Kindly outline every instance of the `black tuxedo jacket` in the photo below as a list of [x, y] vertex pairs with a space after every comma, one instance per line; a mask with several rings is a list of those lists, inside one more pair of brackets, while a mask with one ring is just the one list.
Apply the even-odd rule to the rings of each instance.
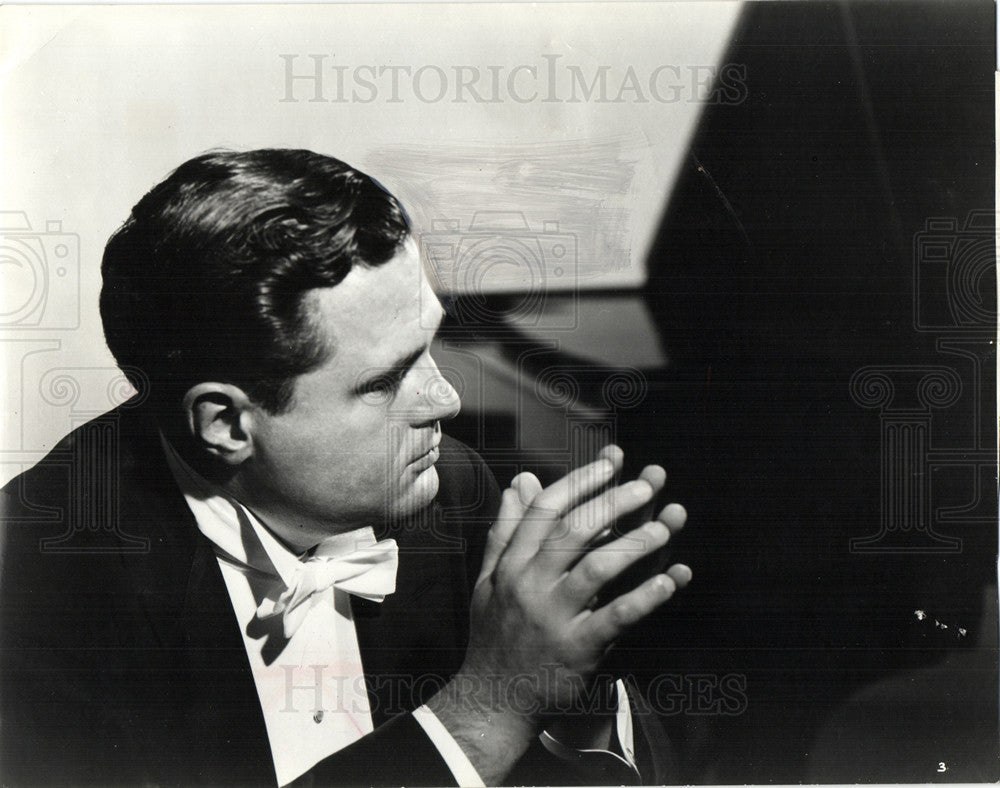
[[[122, 407], [75, 430], [42, 461], [3, 488], [2, 571], [0, 575], [0, 782], [7, 784], [147, 784], [276, 785], [268, 740], [244, 645], [212, 547], [200, 532], [166, 465], [153, 418], [141, 408]], [[439, 462], [440, 492], [428, 511], [375, 535], [396, 538], [401, 552], [396, 592], [379, 605], [352, 598], [376, 731], [320, 763], [301, 782], [318, 785], [454, 785], [453, 776], [422, 729], [408, 713], [431, 697], [461, 664], [468, 637], [468, 599], [499, 499], [496, 482], [480, 458], [463, 444], [445, 438]], [[625, 770], [580, 768], [554, 758], [536, 743], [508, 777], [509, 784], [622, 783], [631, 777]], [[641, 713], [635, 739], [650, 780], [664, 781], [666, 744], [657, 726], [643, 724]]]

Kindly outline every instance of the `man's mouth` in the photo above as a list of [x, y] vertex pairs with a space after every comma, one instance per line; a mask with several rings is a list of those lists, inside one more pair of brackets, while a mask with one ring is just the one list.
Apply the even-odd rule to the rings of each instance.
[[415, 470], [422, 471], [434, 465], [437, 461], [440, 455], [440, 450], [437, 444], [426, 452], [415, 459], [410, 464]]

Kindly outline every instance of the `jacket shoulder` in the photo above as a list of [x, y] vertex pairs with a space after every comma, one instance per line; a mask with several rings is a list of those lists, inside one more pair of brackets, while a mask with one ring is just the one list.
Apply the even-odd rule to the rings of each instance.
[[437, 500], [442, 506], [479, 510], [483, 513], [499, 509], [500, 492], [495, 476], [478, 453], [464, 443], [446, 435], [442, 437], [440, 457], [436, 465], [440, 481]]
[[470, 589], [478, 575], [486, 542], [487, 534], [495, 521], [500, 505], [501, 494], [495, 476], [478, 453], [464, 443], [445, 435], [441, 443], [441, 454], [436, 466], [440, 481], [436, 504], [440, 509], [445, 520], [443, 527], [446, 531], [457, 532], [464, 541], [465, 569]]

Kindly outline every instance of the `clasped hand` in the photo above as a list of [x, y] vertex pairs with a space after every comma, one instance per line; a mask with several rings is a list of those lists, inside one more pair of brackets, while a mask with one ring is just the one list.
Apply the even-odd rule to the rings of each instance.
[[592, 546], [617, 520], [648, 505], [664, 486], [667, 474], [658, 466], [647, 466], [636, 480], [605, 489], [621, 466], [622, 451], [611, 445], [602, 451], [598, 460], [575, 470], [544, 490], [534, 474], [521, 473], [504, 493], [498, 518], [490, 532], [483, 564], [473, 595], [470, 645], [464, 669], [480, 676], [506, 677], [510, 682], [503, 698], [514, 712], [533, 717], [573, 708], [574, 697], [598, 668], [609, 646], [628, 628], [653, 611], [691, 580], [691, 570], [677, 563], [616, 598], [595, 607], [598, 592], [633, 563], [659, 549], [685, 524], [686, 512], [680, 504], [668, 504], [656, 518], [598, 548]]
[[609, 487], [624, 460], [620, 448], [607, 446], [597, 460], [570, 473], [545, 489], [532, 473], [520, 473], [503, 494], [500, 510], [488, 537], [482, 568], [473, 592], [470, 641], [464, 664], [449, 686], [430, 705], [459, 742], [488, 784], [500, 781], [548, 716], [573, 710], [596, 673], [606, 652], [620, 635], [690, 582], [691, 570], [677, 563], [611, 600], [599, 599], [598, 592], [635, 562], [661, 548], [684, 524], [687, 512], [678, 504], [669, 504], [653, 519], [606, 543], [595, 546], [619, 519], [647, 507], [665, 485], [666, 473], [658, 466], [647, 466], [636, 480]]

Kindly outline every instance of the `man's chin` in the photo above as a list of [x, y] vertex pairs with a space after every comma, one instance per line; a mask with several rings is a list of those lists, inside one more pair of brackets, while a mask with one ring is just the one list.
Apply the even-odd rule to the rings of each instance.
[[431, 466], [419, 472], [408, 485], [404, 482], [405, 487], [395, 510], [395, 516], [400, 517], [406, 517], [414, 514], [422, 510], [431, 504], [437, 494], [439, 487], [439, 477], [435, 466]]

